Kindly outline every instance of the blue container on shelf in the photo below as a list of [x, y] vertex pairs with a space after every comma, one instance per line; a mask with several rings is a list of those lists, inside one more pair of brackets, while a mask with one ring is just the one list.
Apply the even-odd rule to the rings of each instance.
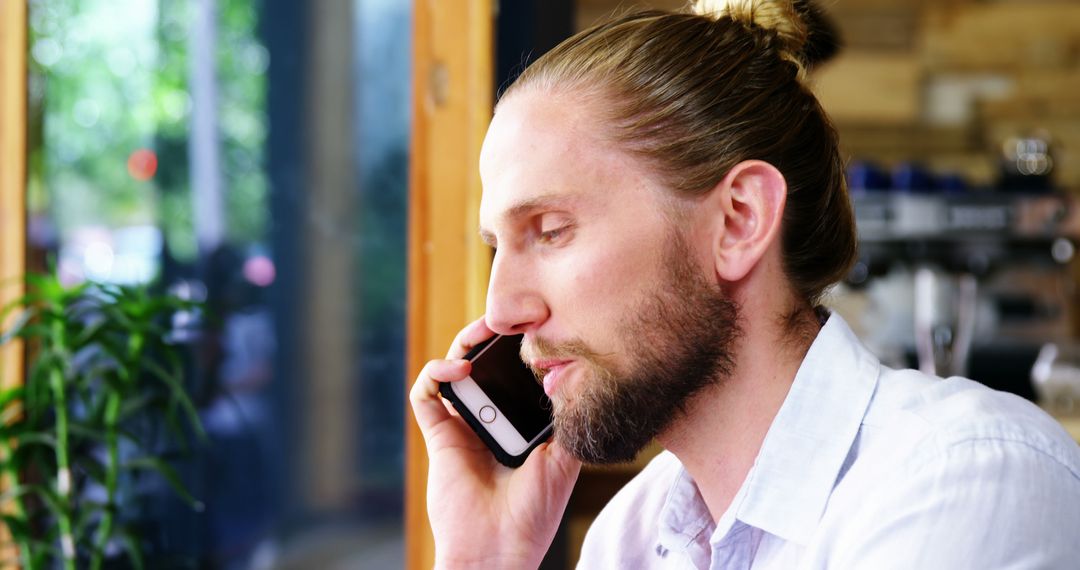
[[917, 162], [902, 162], [895, 167], [892, 174], [892, 186], [894, 191], [903, 193], [920, 194], [936, 194], [939, 188], [937, 179], [925, 166]]
[[886, 192], [892, 189], [892, 180], [888, 173], [881, 167], [870, 161], [854, 161], [847, 167], [847, 178], [849, 190], [853, 193], [869, 193]]
[[970, 189], [969, 181], [960, 174], [952, 172], [937, 176], [937, 185], [940, 193], [954, 195], [967, 193]]

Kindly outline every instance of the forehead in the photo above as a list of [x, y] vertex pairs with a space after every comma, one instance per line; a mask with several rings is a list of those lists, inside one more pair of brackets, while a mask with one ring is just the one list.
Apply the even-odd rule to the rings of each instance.
[[489, 127], [480, 155], [480, 172], [483, 188], [480, 212], [481, 227], [492, 230], [507, 217], [535, 205], [552, 205], [570, 207], [598, 207], [615, 199], [626, 199], [630, 193], [646, 191], [653, 185], [649, 175], [635, 157], [619, 149], [602, 135], [603, 124], [597, 115], [598, 102], [580, 95], [526, 90], [503, 100]]

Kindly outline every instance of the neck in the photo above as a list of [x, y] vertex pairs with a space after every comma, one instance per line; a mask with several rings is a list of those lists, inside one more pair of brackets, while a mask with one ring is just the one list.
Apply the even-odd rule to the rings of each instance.
[[805, 334], [805, 330], [817, 331], [819, 327], [813, 311], [806, 308], [804, 319], [812, 319], [812, 325], [800, 328], [804, 334], [793, 334], [790, 327], [794, 319], [785, 318], [776, 305], [764, 301], [742, 306], [743, 315], [778, 315], [774, 318], [744, 319], [742, 334], [736, 348], [734, 373], [699, 394], [687, 405], [686, 412], [658, 438], [662, 446], [676, 455], [695, 482], [715, 522], [727, 510], [754, 463], [766, 434], [786, 397], [796, 374], [816, 334]]

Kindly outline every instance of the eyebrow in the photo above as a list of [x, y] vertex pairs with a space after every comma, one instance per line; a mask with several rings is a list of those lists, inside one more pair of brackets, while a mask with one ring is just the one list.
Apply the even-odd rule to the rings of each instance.
[[[502, 216], [503, 219], [512, 220], [522, 218], [536, 211], [550, 208], [558, 204], [567, 202], [573, 198], [573, 196], [549, 194], [531, 198], [522, 201], [509, 208]], [[491, 247], [496, 247], [496, 239], [494, 233], [487, 229], [480, 227], [479, 233], [482, 240]]]

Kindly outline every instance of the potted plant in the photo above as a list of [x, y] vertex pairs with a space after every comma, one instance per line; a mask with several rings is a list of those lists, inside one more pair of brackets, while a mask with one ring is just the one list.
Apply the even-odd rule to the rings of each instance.
[[[26, 295], [0, 311], [0, 324], [10, 315], [13, 324], [0, 335], [0, 344], [19, 337], [27, 343], [27, 372], [24, 384], [0, 391], [0, 471], [3, 475], [2, 519], [17, 550], [18, 562], [25, 570], [60, 567], [96, 569], [125, 552], [133, 567], [142, 568], [143, 550], [136, 524], [140, 480], [148, 476], [161, 477], [196, 510], [202, 506], [187, 492], [168, 457], [185, 449], [191, 436], [205, 437], [196, 410], [185, 390], [179, 347], [171, 341], [171, 315], [196, 309], [193, 303], [138, 287], [88, 283], [67, 287], [54, 275], [29, 276]], [[12, 386], [12, 379], [3, 379], [4, 385]]]

